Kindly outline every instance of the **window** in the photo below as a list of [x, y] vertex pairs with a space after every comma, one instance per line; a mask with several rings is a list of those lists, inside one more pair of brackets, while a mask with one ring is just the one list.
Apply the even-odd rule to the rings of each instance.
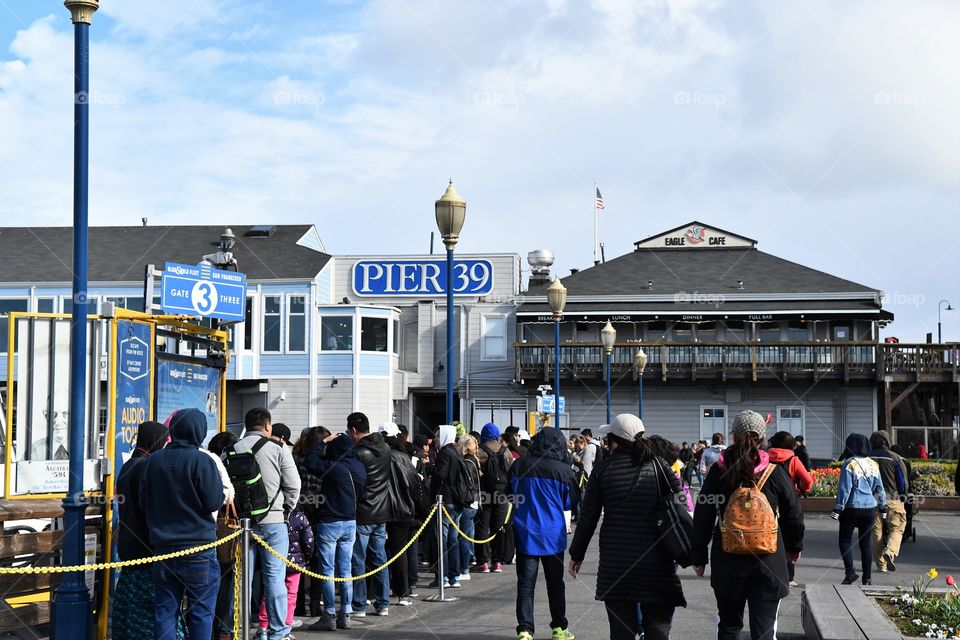
[[778, 407], [778, 420], [777, 425], [778, 431], [786, 431], [794, 435], [804, 435], [804, 411], [802, 407]]
[[280, 352], [281, 338], [281, 296], [272, 295], [270, 296], [263, 296], [263, 303], [262, 352]]
[[[73, 308], [73, 301], [72, 296], [65, 296], [61, 299], [62, 305], [62, 309], [61, 313], [69, 315], [72, 314]], [[89, 296], [87, 302], [87, 310], [88, 314], [94, 314], [98, 312], [98, 296]]]
[[243, 324], [244, 337], [243, 346], [243, 350], [251, 350], [253, 347], [253, 319], [254, 297], [247, 297], [245, 311], [245, 316]]
[[26, 312], [29, 308], [29, 299], [4, 299], [0, 301], [0, 348], [0, 353], [6, 353], [8, 344], [8, 313], [17, 311]]
[[306, 304], [304, 296], [290, 296], [287, 301], [287, 352], [306, 352]]
[[400, 324], [399, 319], [393, 319], [392, 324], [392, 329], [393, 335], [392, 340], [393, 352], [396, 356], [400, 354], [400, 341], [401, 343]]
[[722, 433], [725, 438], [727, 433], [726, 410], [726, 406], [701, 406], [700, 429], [700, 438], [710, 443], [712, 442], [712, 437], [714, 433]]
[[849, 341], [849, 328], [846, 326], [833, 326], [833, 336], [835, 341]]
[[39, 313], [55, 313], [55, 298], [38, 298], [36, 301], [36, 311]]
[[321, 318], [321, 351], [353, 351], [353, 318], [350, 316], [330, 316]]
[[481, 360], [505, 360], [507, 355], [506, 351], [506, 320], [504, 315], [482, 315], [481, 320]]
[[363, 317], [361, 320], [361, 350], [366, 351], [387, 352], [387, 318], [377, 318]]

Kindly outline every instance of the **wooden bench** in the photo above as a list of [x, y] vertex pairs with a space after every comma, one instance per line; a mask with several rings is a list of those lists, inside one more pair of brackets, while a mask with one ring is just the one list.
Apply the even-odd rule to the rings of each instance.
[[874, 599], [866, 595], [858, 585], [808, 585], [804, 591], [801, 604], [803, 628], [808, 637], [817, 640], [901, 640], [902, 636], [892, 622], [888, 619]]

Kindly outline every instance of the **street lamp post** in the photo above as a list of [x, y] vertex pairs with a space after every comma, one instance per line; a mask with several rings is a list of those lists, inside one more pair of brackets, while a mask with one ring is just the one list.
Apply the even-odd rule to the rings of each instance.
[[561, 364], [560, 337], [560, 325], [566, 301], [567, 291], [561, 282], [557, 277], [548, 288], [547, 292], [548, 302], [554, 317], [554, 341], [555, 351], [554, 374], [554, 407], [555, 427], [560, 428], [560, 368]]
[[[941, 314], [942, 310], [950, 311], [954, 310], [949, 301], [943, 299], [938, 304], [938, 343], [942, 343], [942, 331]], [[943, 309], [943, 304], [946, 303], [946, 309]]]
[[607, 424], [611, 424], [611, 358], [612, 352], [616, 339], [616, 331], [609, 321], [601, 331], [601, 340], [605, 354], [606, 399], [606, 410]]
[[[98, 0], [66, 0], [64, 4], [70, 10], [74, 29], [75, 80], [74, 101], [73, 269], [72, 292], [73, 299], [70, 344], [70, 390], [68, 492], [63, 501], [64, 519], [63, 565], [70, 566], [84, 565], [84, 526], [86, 506], [83, 493], [84, 440], [86, 422], [86, 390], [88, 251], [88, 230], [89, 32], [92, 16], [99, 6]], [[91, 602], [82, 571], [65, 574], [53, 597], [53, 638], [60, 640], [68, 638], [84, 640], [89, 637], [91, 622]]]
[[454, 188], [451, 179], [445, 192], [440, 199], [435, 202], [436, 221], [446, 248], [446, 277], [445, 281], [446, 297], [446, 318], [447, 340], [446, 369], [446, 423], [451, 424], [454, 418], [453, 403], [454, 373], [454, 296], [453, 286], [454, 249], [459, 239], [459, 235], [465, 220], [466, 203], [458, 194]]
[[641, 347], [634, 356], [634, 366], [638, 380], [639, 394], [639, 410], [638, 417], [643, 418], [643, 375], [648, 359], [646, 354]]

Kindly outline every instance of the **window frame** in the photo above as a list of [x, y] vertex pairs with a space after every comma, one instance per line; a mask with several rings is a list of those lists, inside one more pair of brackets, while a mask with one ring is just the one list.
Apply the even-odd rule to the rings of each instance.
[[[390, 317], [359, 315], [359, 331], [357, 336], [359, 344], [358, 353], [385, 354], [392, 355], [389, 342], [390, 321]], [[385, 323], [385, 344], [383, 350], [371, 350], [363, 348], [363, 325], [365, 320], [376, 321], [381, 321]]]
[[[355, 320], [356, 316], [352, 313], [348, 314], [327, 314], [321, 312], [318, 316], [317, 331], [318, 329], [318, 353], [328, 353], [332, 354], [341, 353], [353, 353], [356, 339], [356, 329]], [[348, 320], [350, 323], [350, 348], [346, 349], [329, 349], [325, 347], [324, 326], [324, 320], [328, 318], [338, 320]]]
[[[262, 294], [260, 297], [261, 301], [259, 317], [260, 317], [260, 328], [259, 332], [260, 344], [260, 353], [269, 354], [279, 354], [283, 353], [284, 339], [283, 323], [284, 311], [284, 295], [279, 293], [275, 294]], [[266, 345], [267, 315], [271, 317], [276, 316], [279, 334], [277, 340], [277, 350], [267, 350]], [[266, 303], [268, 298], [276, 298], [278, 301], [278, 310], [276, 314], [267, 312], [267, 305]]]
[[[502, 313], [490, 313], [488, 314], [481, 314], [480, 331], [481, 354], [480, 357], [481, 361], [506, 361], [508, 358], [508, 346], [507, 339], [508, 331], [506, 314]], [[486, 331], [488, 319], [496, 319], [502, 322], [502, 333], [498, 336], [491, 336], [489, 337], [501, 339], [503, 344], [502, 356], [492, 355], [488, 352], [487, 345], [487, 336]]]
[[699, 427], [700, 439], [705, 439], [709, 443], [711, 442], [712, 434], [718, 432], [716, 429], [711, 430], [710, 434], [705, 435], [703, 429], [705, 419], [714, 420], [718, 418], [714, 416], [708, 417], [704, 415], [705, 411], [721, 409], [724, 411], [724, 428], [723, 432], [725, 440], [729, 437], [729, 407], [726, 405], [714, 405], [699, 405]]
[[[287, 329], [284, 333], [283, 347], [285, 348], [285, 353], [294, 354], [303, 354], [308, 352], [309, 348], [310, 325], [308, 321], [309, 311], [310, 307], [307, 294], [293, 293], [288, 293], [285, 297], [285, 309], [283, 315]], [[293, 336], [291, 318], [294, 316], [303, 318], [303, 349], [294, 349], [290, 347], [290, 338], [292, 334]], [[296, 299], [302, 300], [303, 308], [301, 312], [295, 314], [291, 311], [292, 307], [291, 300]]]
[[5, 355], [9, 354], [9, 345], [7, 342], [9, 327], [9, 313], [14, 312], [20, 313], [29, 312], [31, 308], [31, 299], [29, 295], [27, 296], [0, 296], [0, 301], [22, 301], [26, 303], [26, 308], [22, 311], [11, 311], [0, 313], [4, 318], [4, 326], [0, 332], [0, 347], [5, 347], [0, 349], [0, 355]]
[[[805, 429], [806, 423], [806, 414], [805, 407], [801, 405], [777, 405], [777, 431], [787, 431], [794, 435], [801, 435], [806, 437]], [[799, 410], [801, 414], [799, 418], [800, 422], [800, 427], [799, 431], [792, 428], [788, 429], [783, 427], [782, 420], [788, 420], [792, 421], [798, 419], [793, 417], [783, 418], [780, 413], [785, 410]]]

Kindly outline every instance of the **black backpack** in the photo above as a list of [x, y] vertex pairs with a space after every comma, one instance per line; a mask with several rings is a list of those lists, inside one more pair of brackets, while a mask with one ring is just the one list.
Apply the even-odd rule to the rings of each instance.
[[224, 465], [235, 491], [234, 503], [239, 518], [249, 518], [257, 524], [266, 517], [280, 493], [280, 487], [271, 501], [268, 497], [257, 460], [256, 455], [263, 446], [272, 441], [264, 436], [248, 452], [237, 452], [234, 445], [230, 446], [224, 459]]
[[508, 472], [506, 460], [504, 456], [505, 446], [501, 446], [499, 450], [495, 452], [491, 451], [485, 443], [480, 446], [487, 455], [484, 465], [483, 474], [481, 477], [481, 487], [483, 491], [491, 495], [504, 493], [507, 486], [507, 476]]
[[450, 480], [449, 487], [451, 492], [450, 499], [453, 504], [460, 507], [467, 507], [474, 503], [477, 499], [477, 492], [478, 488], [475, 483], [474, 479], [467, 465], [472, 463], [468, 462], [463, 456], [458, 455], [451, 464], [449, 475]]

